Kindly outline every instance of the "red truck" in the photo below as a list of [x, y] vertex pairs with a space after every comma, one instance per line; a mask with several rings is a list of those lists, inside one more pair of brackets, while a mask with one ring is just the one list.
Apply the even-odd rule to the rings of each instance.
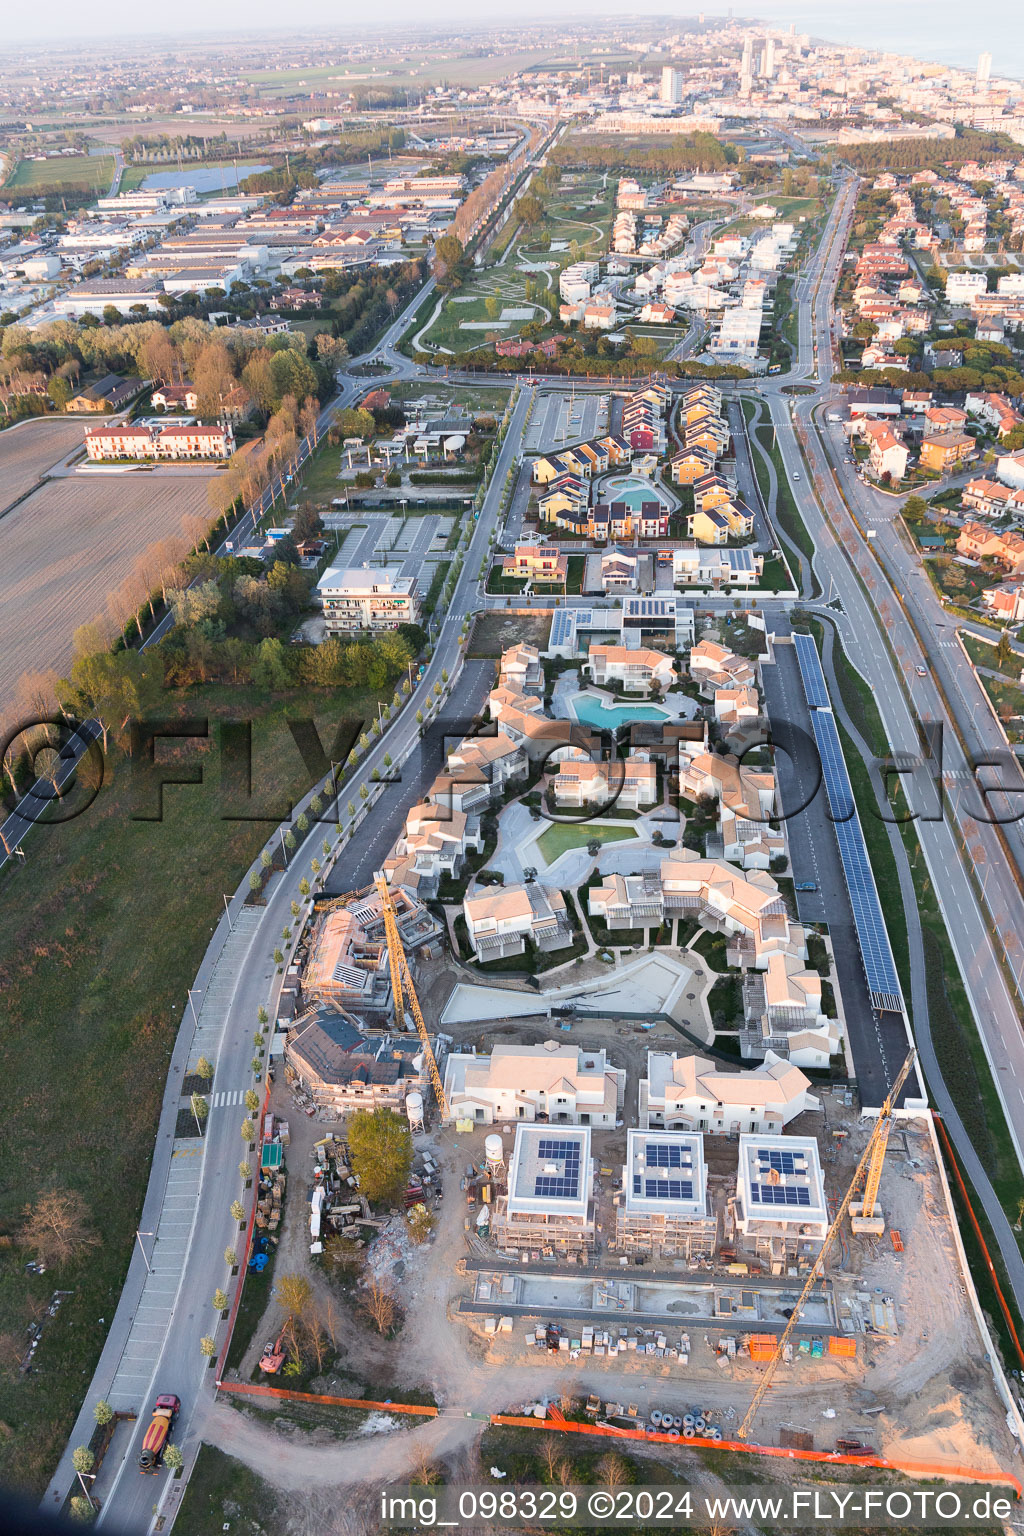
[[140, 1473], [154, 1473], [158, 1471], [164, 1450], [180, 1406], [180, 1399], [172, 1394], [158, 1396], [156, 1400], [150, 1425], [147, 1428], [138, 1462]]

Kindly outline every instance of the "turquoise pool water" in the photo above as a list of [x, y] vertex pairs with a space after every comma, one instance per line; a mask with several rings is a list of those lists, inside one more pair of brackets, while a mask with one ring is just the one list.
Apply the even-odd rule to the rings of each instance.
[[583, 695], [572, 699], [572, 706], [578, 720], [597, 729], [612, 730], [635, 721], [654, 721], [667, 719], [666, 712], [656, 706], [646, 705], [618, 705], [608, 706], [595, 697]]
[[625, 502], [632, 511], [638, 511], [644, 501], [659, 500], [663, 506], [667, 504], [656, 486], [648, 479], [634, 475], [614, 478], [605, 482], [601, 490], [602, 500]]

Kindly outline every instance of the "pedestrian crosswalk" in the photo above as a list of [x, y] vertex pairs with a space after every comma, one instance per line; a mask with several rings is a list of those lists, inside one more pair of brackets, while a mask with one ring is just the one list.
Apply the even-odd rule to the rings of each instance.
[[214, 1092], [210, 1102], [213, 1109], [238, 1105], [243, 1102], [245, 1090], [241, 1089]]

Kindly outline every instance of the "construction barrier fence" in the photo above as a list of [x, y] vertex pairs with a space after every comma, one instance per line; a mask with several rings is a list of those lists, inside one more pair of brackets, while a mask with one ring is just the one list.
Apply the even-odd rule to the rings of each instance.
[[228, 1393], [281, 1400], [324, 1404], [337, 1407], [349, 1407], [369, 1412], [376, 1411], [432, 1418], [437, 1416], [439, 1411], [436, 1406], [407, 1404], [307, 1393], [263, 1384], [234, 1382], [217, 1382], [218, 1390]]
[[551, 1408], [547, 1418], [494, 1415], [490, 1421], [492, 1425], [571, 1433], [621, 1440], [672, 1445], [676, 1448], [702, 1449], [832, 1465], [870, 1467], [899, 1472], [918, 1479], [938, 1478], [947, 1481], [961, 1481], [1000, 1485], [1012, 1488], [1018, 1498], [1024, 1497], [1024, 1488], [1017, 1477], [1005, 1471], [968, 1468], [958, 1464], [944, 1464], [833, 1452], [817, 1452], [793, 1448], [767, 1447], [741, 1441], [715, 1440], [703, 1437], [682, 1440], [676, 1435], [638, 1427], [634, 1429], [566, 1420], [556, 1408]]

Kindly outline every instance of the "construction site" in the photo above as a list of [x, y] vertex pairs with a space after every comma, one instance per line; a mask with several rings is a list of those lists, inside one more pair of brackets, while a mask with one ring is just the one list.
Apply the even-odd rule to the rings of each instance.
[[[367, 1383], [387, 1381], [396, 1403], [426, 1391], [446, 1419], [473, 1415], [550, 1426], [566, 1406], [595, 1432], [736, 1448], [792, 1448], [805, 1454], [849, 1455], [917, 1472], [1016, 1476], [1022, 1427], [1017, 1402], [970, 1279], [932, 1119], [923, 1108], [895, 1109], [912, 1054], [877, 1116], [862, 1116], [848, 1089], [820, 1089], [796, 1118], [730, 1134], [633, 1126], [635, 1086], [601, 1049], [578, 1048], [579, 1079], [561, 1078], [564, 1046], [507, 1046], [508, 1059], [529, 1064], [553, 1056], [554, 1085], [578, 1095], [570, 1109], [551, 1096], [512, 1125], [499, 1115], [485, 1124], [459, 1117], [447, 1101], [444, 1047], [427, 1029], [387, 888], [378, 882], [383, 944], [401, 1045], [417, 1051], [413, 1077], [388, 1076], [412, 1135], [414, 1158], [403, 1200], [372, 1211], [348, 1165], [345, 1110], [293, 1080], [273, 1086], [260, 1241], [273, 1239], [284, 1184], [277, 1166], [282, 1118], [290, 1124], [292, 1183], [306, 1183], [308, 1198], [285, 1216], [276, 1266], [302, 1269], [340, 1317], [305, 1384], [324, 1406], [310, 1423], [331, 1423], [331, 1405], [371, 1396]], [[395, 1328], [374, 1332], [356, 1296], [336, 1293], [322, 1257], [328, 1231], [364, 1249], [361, 1286], [388, 1286], [399, 1300]], [[285, 1359], [281, 1307], [270, 1304], [236, 1375], [243, 1382]], [[426, 1429], [398, 1413], [373, 1420], [391, 1438], [388, 1467], [411, 1462]], [[608, 1124], [588, 1124], [588, 1078], [596, 1101], [613, 1107]], [[464, 1422], [454, 1439], [467, 1449], [478, 1432]], [[410, 1235], [422, 1212], [426, 1241]]]

